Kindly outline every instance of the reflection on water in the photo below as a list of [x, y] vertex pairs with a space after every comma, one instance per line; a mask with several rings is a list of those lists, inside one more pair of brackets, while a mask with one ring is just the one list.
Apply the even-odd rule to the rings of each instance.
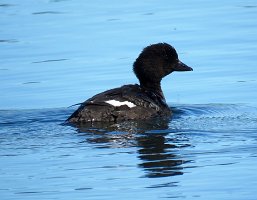
[[145, 175], [150, 178], [154, 178], [170, 176], [181, 175], [183, 174], [183, 168], [182, 164], [186, 162], [183, 158], [178, 155], [179, 147], [172, 143], [172, 141], [167, 142], [165, 136], [156, 134], [158, 135], [153, 134], [153, 135], [142, 137], [138, 140], [139, 147], [138, 154], [139, 152], [139, 157], [142, 161], [142, 163], [138, 165], [146, 170], [147, 174]]
[[85, 142], [89, 143], [88, 142], [98, 146], [98, 148], [124, 148], [133, 146], [138, 148], [138, 158], [140, 158], [141, 162], [138, 166], [144, 169], [147, 174], [144, 176], [151, 178], [179, 175], [183, 175], [183, 168], [181, 165], [186, 162], [185, 160], [176, 154], [182, 146], [177, 145], [171, 140], [167, 141], [166, 137], [164, 137], [170, 133], [168, 126], [169, 120], [154, 119], [156, 120], [142, 121], [132, 121], [115, 124], [96, 122], [93, 124], [88, 123], [84, 124], [77, 125], [77, 130], [80, 135], [86, 136]]

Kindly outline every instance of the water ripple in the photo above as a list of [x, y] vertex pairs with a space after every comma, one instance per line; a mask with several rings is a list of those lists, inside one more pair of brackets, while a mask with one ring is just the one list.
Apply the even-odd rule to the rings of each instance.
[[236, 131], [240, 128], [240, 132], [243, 130], [256, 129], [257, 114], [257, 108], [253, 107], [241, 105], [214, 104], [213, 104], [206, 105], [194, 105], [178, 106], [174, 108], [174, 117], [172, 121], [171, 121], [169, 125], [171, 129], [191, 130], [191, 131], [195, 130], [199, 132], [202, 131]]
[[31, 14], [36, 15], [50, 14], [64, 14], [62, 12], [52, 11], [42, 11], [40, 12], [34, 12]]

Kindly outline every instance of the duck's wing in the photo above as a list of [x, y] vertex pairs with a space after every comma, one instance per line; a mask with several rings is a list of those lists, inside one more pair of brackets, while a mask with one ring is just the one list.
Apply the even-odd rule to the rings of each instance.
[[153, 99], [143, 92], [141, 88], [137, 85], [126, 85], [119, 88], [111, 89], [96, 95], [82, 103], [81, 105], [68, 119], [69, 122], [82, 122], [105, 121], [119, 121], [135, 119], [142, 119], [149, 118], [155, 115], [157, 115], [160, 110], [159, 105], [154, 102]]

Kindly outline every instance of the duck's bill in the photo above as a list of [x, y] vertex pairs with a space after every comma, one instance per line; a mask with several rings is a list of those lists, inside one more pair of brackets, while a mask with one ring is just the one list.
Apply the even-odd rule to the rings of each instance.
[[175, 65], [174, 71], [193, 71], [193, 69], [182, 62], [180, 61], [179, 60], [176, 66]]

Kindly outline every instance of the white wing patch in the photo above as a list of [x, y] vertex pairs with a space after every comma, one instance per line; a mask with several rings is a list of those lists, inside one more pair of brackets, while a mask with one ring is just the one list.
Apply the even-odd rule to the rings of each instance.
[[126, 105], [130, 108], [137, 106], [133, 103], [128, 101], [121, 102], [116, 100], [107, 100], [109, 101], [104, 101], [107, 103], [116, 107], [123, 106], [121, 105]]

